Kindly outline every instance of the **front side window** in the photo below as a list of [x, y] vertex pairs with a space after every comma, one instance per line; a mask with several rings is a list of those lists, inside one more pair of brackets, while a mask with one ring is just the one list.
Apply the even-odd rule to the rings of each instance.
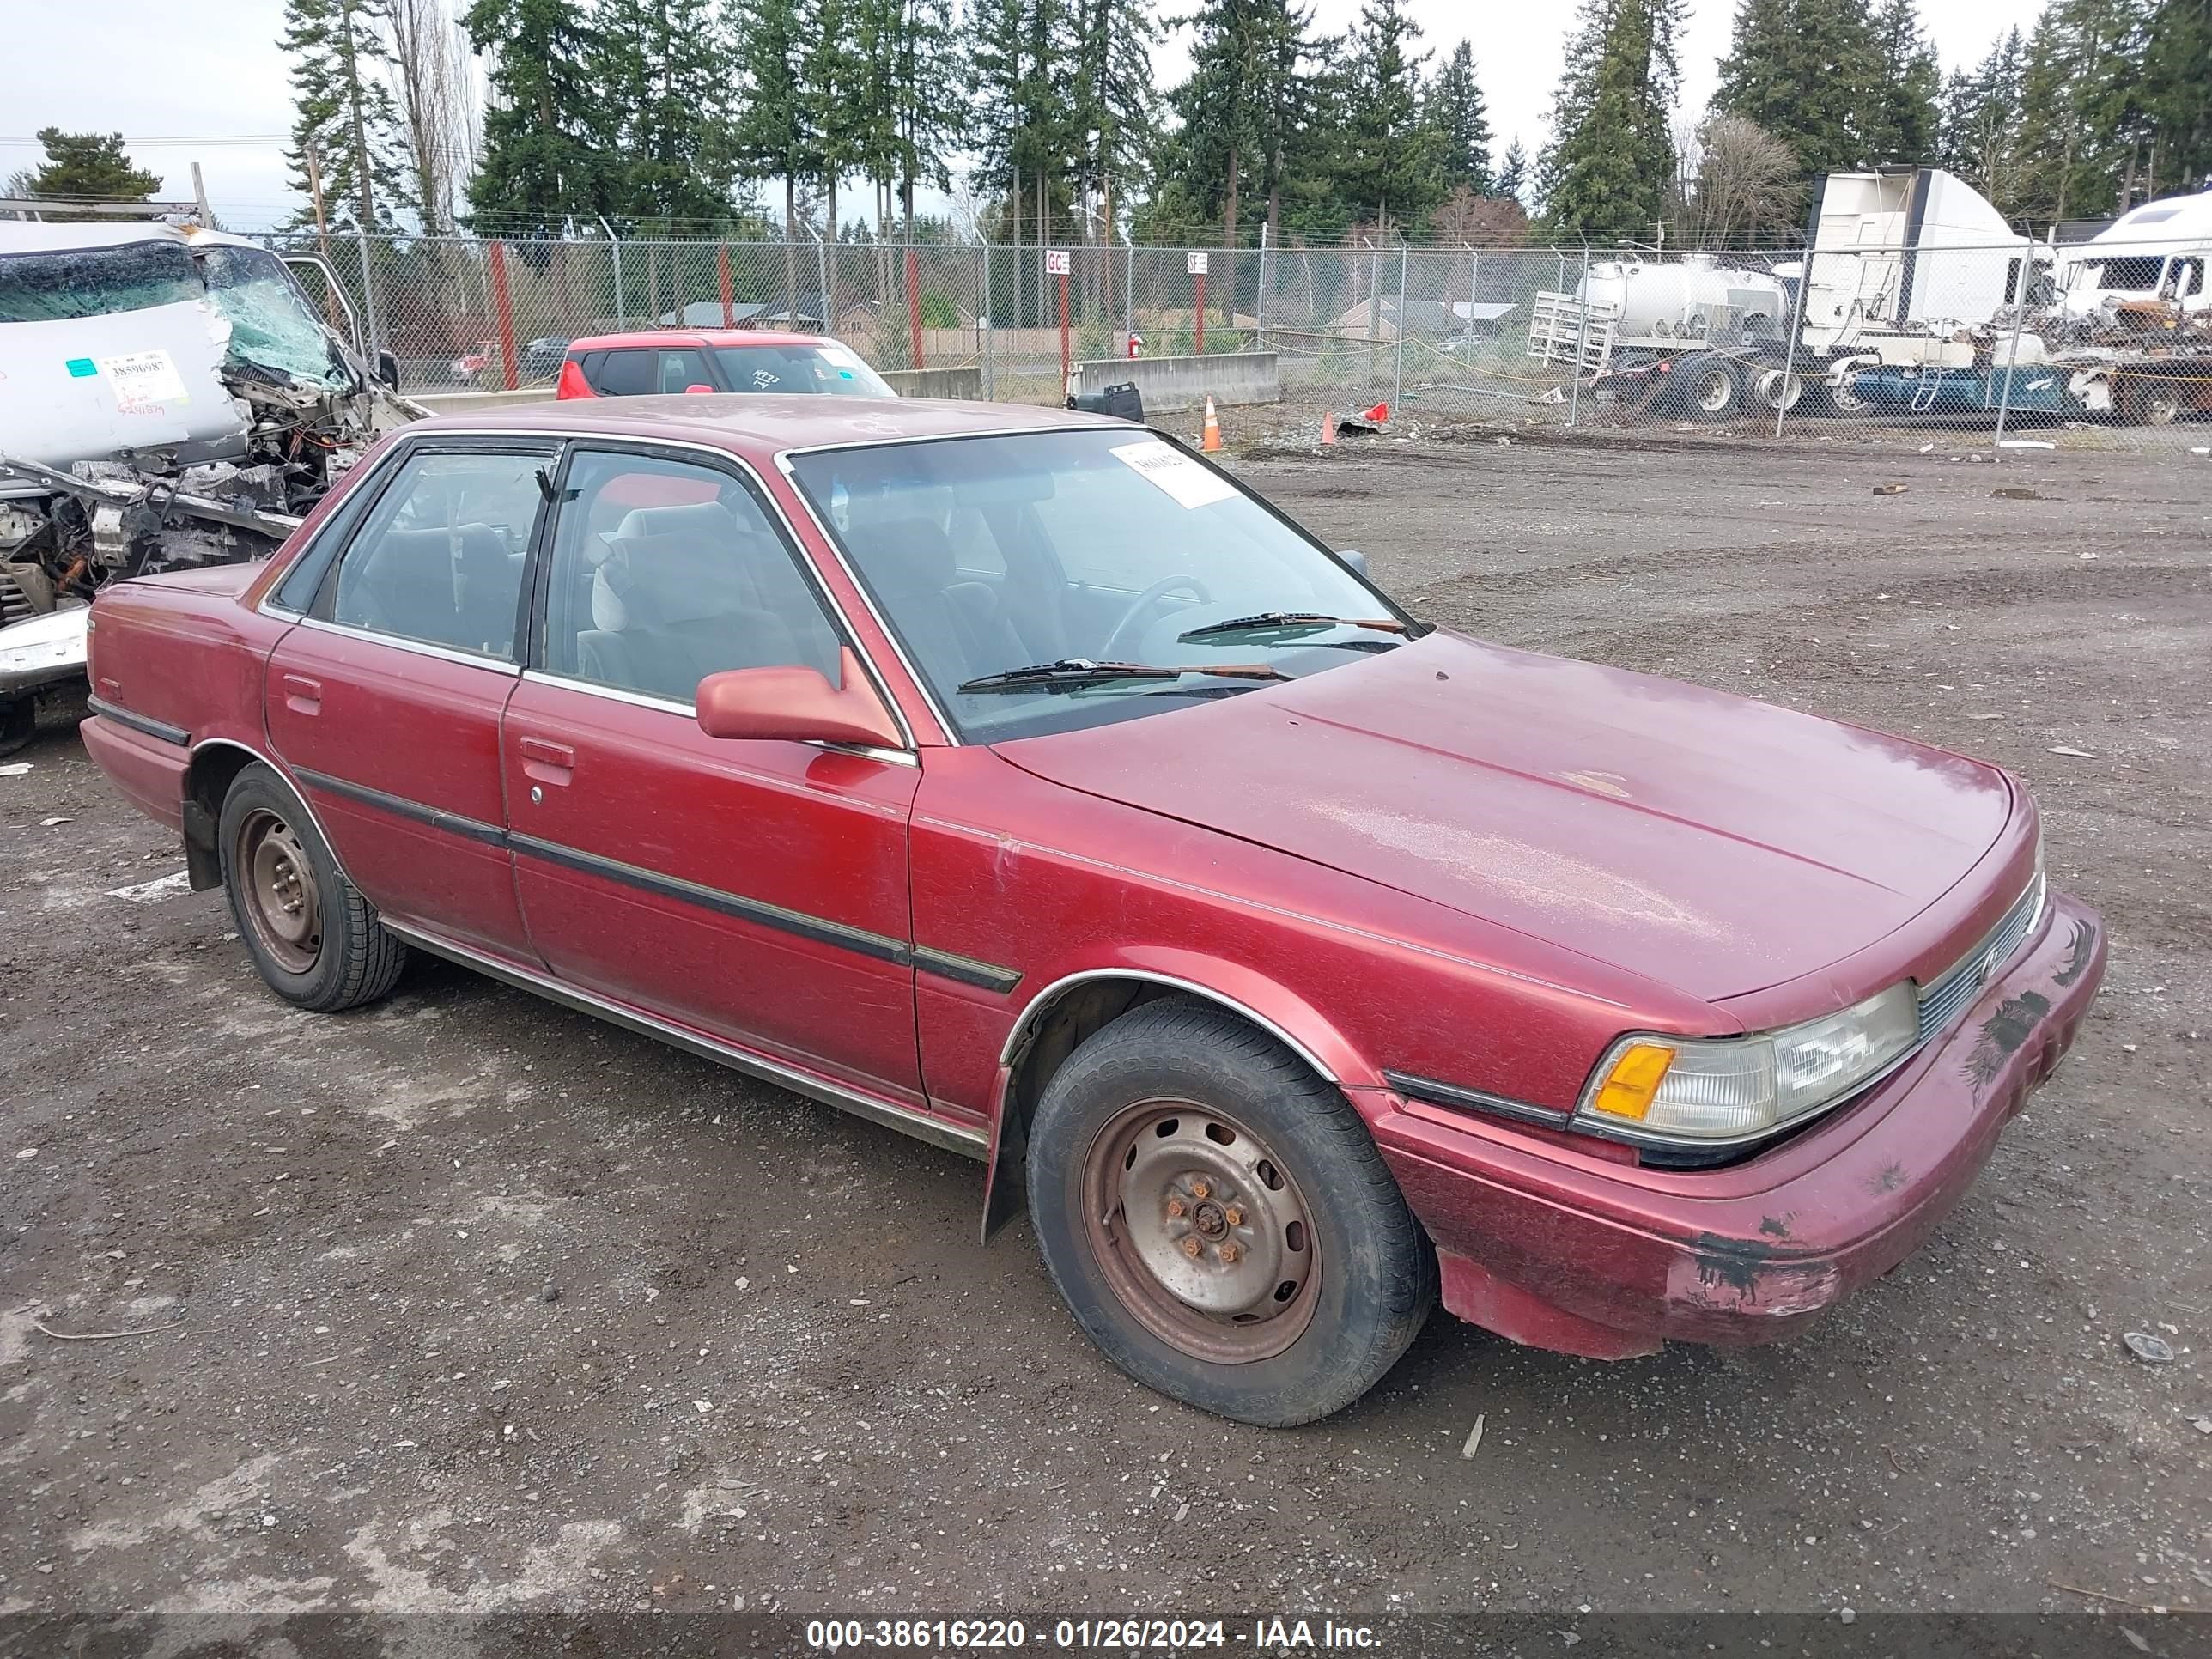
[[[971, 741], [994, 741], [1149, 714], [1344, 665], [1394, 647], [1418, 628], [1342, 564], [1223, 474], [1136, 428], [999, 435], [798, 453], [791, 471], [954, 724]], [[1084, 665], [1103, 662], [1173, 672], [1087, 678]], [[1051, 665], [1052, 676], [986, 684], [995, 675]], [[1260, 672], [1223, 676], [1197, 671], [1224, 666]]]
[[784, 538], [747, 484], [730, 473], [689, 462], [628, 452], [580, 449], [570, 464], [549, 574], [544, 666], [556, 675], [690, 705], [702, 678], [730, 669], [800, 665], [837, 678], [838, 638]]
[[391, 636], [498, 659], [513, 660], [519, 601], [528, 548], [543, 498], [538, 474], [550, 463], [550, 452], [513, 453], [423, 453], [408, 459], [341, 556], [335, 580], [317, 611], [324, 619]]

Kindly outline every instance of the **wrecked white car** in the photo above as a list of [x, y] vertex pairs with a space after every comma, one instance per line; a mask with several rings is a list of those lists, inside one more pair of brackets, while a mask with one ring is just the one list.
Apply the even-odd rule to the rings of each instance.
[[[373, 372], [360, 347], [319, 316], [282, 258], [257, 245], [222, 233], [160, 224], [0, 223], [0, 755], [29, 739], [40, 691], [82, 677], [84, 606], [105, 581], [151, 571], [266, 556], [379, 433], [428, 412], [393, 392], [388, 359]], [[343, 307], [343, 290], [325, 269], [328, 294]]]

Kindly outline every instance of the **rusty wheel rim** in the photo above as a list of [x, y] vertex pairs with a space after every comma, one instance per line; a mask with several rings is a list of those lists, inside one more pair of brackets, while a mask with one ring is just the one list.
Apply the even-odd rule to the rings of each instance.
[[1258, 1137], [1227, 1114], [1188, 1100], [1148, 1100], [1124, 1109], [1095, 1138], [1085, 1167], [1085, 1217], [1091, 1252], [1116, 1297], [1148, 1332], [1188, 1356], [1218, 1364], [1243, 1364], [1274, 1357], [1287, 1349], [1310, 1324], [1320, 1288], [1321, 1264], [1310, 1213], [1289, 1170]]
[[272, 812], [257, 809], [240, 823], [234, 848], [234, 867], [241, 872], [246, 920], [268, 954], [288, 971], [297, 974], [309, 972], [319, 958], [321, 939], [319, 894], [304, 846], [291, 826]]

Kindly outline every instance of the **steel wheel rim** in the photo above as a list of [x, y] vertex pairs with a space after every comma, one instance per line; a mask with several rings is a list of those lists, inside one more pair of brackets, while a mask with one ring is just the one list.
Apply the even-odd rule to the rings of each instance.
[[244, 911], [258, 939], [270, 956], [285, 970], [300, 975], [313, 969], [319, 956], [321, 933], [319, 893], [304, 845], [292, 827], [272, 811], [257, 809], [241, 821], [234, 846], [234, 866], [240, 874]]
[[1118, 1300], [1148, 1332], [1187, 1356], [1218, 1364], [1244, 1364], [1275, 1357], [1291, 1346], [1311, 1323], [1322, 1272], [1310, 1212], [1290, 1170], [1260, 1139], [1231, 1116], [1190, 1100], [1153, 1099], [1133, 1103], [1116, 1115], [1094, 1139], [1084, 1168], [1084, 1221], [1094, 1259]]
[[1768, 370], [1762, 375], [1759, 384], [1759, 395], [1767, 407], [1785, 413], [1793, 410], [1802, 397], [1804, 383], [1800, 377], [1781, 370]]
[[1733, 393], [1733, 383], [1726, 370], [1715, 368], [1705, 372], [1698, 379], [1696, 392], [1697, 404], [1702, 411], [1708, 414], [1720, 414], [1727, 409]]

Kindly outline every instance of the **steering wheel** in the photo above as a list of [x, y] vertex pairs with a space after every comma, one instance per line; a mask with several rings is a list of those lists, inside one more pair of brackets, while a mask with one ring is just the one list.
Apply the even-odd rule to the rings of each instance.
[[1100, 660], [1120, 660], [1120, 653], [1124, 647], [1124, 635], [1131, 633], [1137, 623], [1166, 595], [1183, 590], [1195, 595], [1200, 603], [1211, 603], [1211, 591], [1196, 576], [1177, 574], [1154, 582], [1137, 598], [1112, 629], [1100, 650]]

